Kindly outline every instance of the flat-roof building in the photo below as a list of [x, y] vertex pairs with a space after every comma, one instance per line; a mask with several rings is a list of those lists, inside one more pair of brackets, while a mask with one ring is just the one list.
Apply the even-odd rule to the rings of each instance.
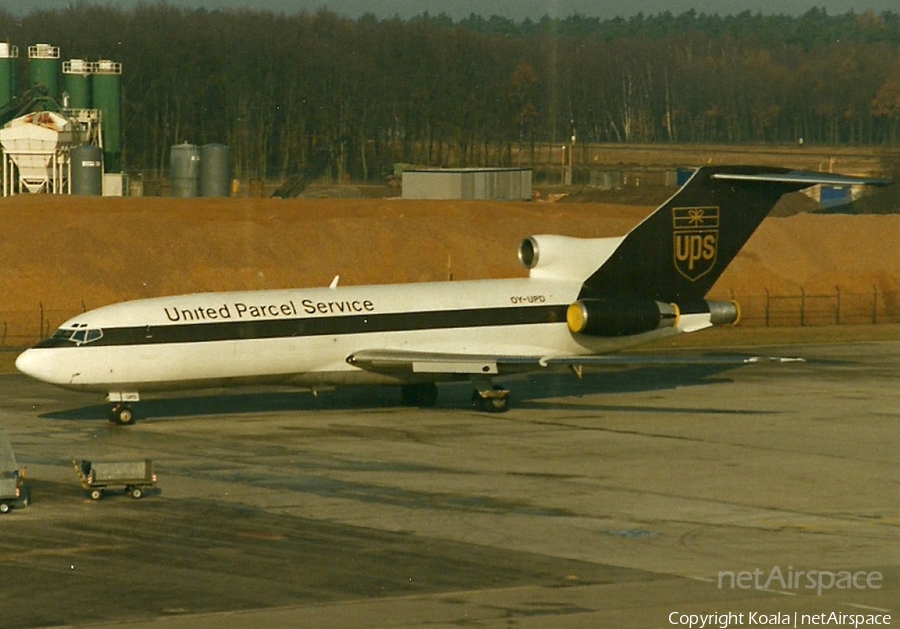
[[532, 171], [528, 168], [454, 168], [450, 169], [404, 169], [402, 177], [402, 199], [471, 200], [508, 200], [519, 201], [532, 199]]

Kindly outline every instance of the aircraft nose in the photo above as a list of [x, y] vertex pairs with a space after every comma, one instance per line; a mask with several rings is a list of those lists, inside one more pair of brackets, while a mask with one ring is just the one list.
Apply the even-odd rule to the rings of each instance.
[[15, 366], [20, 372], [37, 379], [46, 381], [48, 374], [48, 365], [39, 351], [32, 349], [28, 349], [18, 356], [15, 362]]

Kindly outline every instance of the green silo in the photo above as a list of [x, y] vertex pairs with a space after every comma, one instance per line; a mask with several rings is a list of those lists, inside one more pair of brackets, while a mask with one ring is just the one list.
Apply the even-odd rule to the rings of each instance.
[[92, 93], [93, 107], [100, 110], [100, 117], [104, 156], [105, 169], [107, 173], [122, 173], [122, 133], [121, 110], [121, 76], [122, 68], [121, 63], [105, 60], [91, 63], [92, 79]]
[[59, 76], [60, 72], [59, 47], [43, 44], [39, 44], [29, 47], [28, 51], [31, 85], [42, 85], [46, 88], [49, 95], [58, 102], [60, 101]]
[[0, 43], [0, 108], [9, 103], [16, 96], [15, 79], [15, 61], [18, 56], [18, 48], [8, 43]]
[[80, 59], [74, 59], [63, 62], [62, 67], [64, 91], [68, 98], [64, 106], [70, 109], [90, 109], [92, 105], [91, 84], [91, 63]]

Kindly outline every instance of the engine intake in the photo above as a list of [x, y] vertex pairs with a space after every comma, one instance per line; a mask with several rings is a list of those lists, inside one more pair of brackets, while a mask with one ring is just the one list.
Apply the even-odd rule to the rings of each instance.
[[587, 239], [556, 235], [539, 235], [529, 237], [521, 241], [518, 251], [519, 262], [529, 271], [529, 277], [582, 282], [604, 263], [621, 243], [624, 238], [603, 238]]
[[612, 337], [634, 335], [677, 325], [679, 310], [677, 305], [660, 302], [650, 299], [585, 299], [574, 302], [567, 308], [567, 322], [570, 332], [592, 336], [607, 336]]

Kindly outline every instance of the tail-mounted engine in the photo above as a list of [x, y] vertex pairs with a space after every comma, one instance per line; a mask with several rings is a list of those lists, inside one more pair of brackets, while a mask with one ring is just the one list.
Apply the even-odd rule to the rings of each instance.
[[[669, 304], [650, 299], [630, 298], [620, 298], [604, 299], [581, 299], [571, 304], [567, 310], [567, 325], [572, 333], [590, 336], [613, 337], [633, 335], [676, 326], [682, 313], [676, 304]], [[685, 314], [706, 314], [709, 318], [700, 326], [736, 324], [741, 316], [737, 302], [706, 301], [707, 312]]]
[[711, 325], [722, 325], [737, 324], [740, 319], [740, 309], [739, 304], [735, 301], [724, 302], [707, 300], [706, 303], [709, 309], [710, 321]]
[[621, 242], [623, 238], [598, 238], [590, 239], [553, 235], [540, 235], [527, 237], [521, 242], [518, 252], [519, 261], [529, 272], [530, 277], [582, 282], [607, 260]]
[[677, 325], [679, 310], [676, 304], [668, 304], [649, 299], [582, 299], [571, 304], [567, 310], [567, 324], [571, 332], [591, 336], [607, 336], [612, 337], [634, 335]]

